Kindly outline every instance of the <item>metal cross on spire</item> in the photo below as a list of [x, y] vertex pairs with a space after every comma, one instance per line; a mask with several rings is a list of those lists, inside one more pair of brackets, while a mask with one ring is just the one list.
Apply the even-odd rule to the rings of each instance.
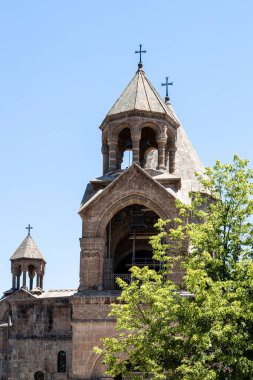
[[28, 237], [30, 234], [30, 230], [34, 228], [29, 224], [28, 225], [26, 228], [28, 231]]
[[140, 54], [140, 60], [138, 66], [140, 69], [142, 66], [142, 62], [141, 55], [142, 53], [146, 53], [146, 50], [142, 50], [142, 44], [139, 45], [140, 49], [139, 51], [135, 51], [135, 53]]
[[166, 86], [166, 94], [165, 101], [169, 101], [168, 91], [168, 87], [169, 85], [173, 85], [173, 82], [168, 82], [168, 78], [170, 77], [166, 77], [166, 83], [161, 83], [161, 86]]

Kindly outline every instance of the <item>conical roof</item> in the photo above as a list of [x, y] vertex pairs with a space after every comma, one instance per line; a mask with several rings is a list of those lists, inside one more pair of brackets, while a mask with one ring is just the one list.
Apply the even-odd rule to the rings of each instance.
[[129, 84], [107, 114], [107, 116], [110, 116], [130, 111], [141, 111], [164, 114], [168, 116], [173, 122], [179, 125], [180, 124], [176, 116], [174, 111], [171, 106], [169, 107], [166, 105], [161, 97], [155, 89], [145, 74], [141, 67], [140, 67]]
[[12, 256], [11, 256], [10, 260], [21, 259], [21, 258], [38, 259], [45, 261], [38, 248], [32, 238], [31, 235], [28, 235], [23, 241]]

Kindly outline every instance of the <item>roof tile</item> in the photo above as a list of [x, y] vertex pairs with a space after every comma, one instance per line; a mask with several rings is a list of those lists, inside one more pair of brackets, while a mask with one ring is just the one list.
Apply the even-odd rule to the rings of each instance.
[[126, 88], [107, 114], [109, 116], [124, 112], [136, 110], [149, 112], [162, 113], [168, 115], [172, 120], [178, 124], [180, 124], [178, 119], [175, 114], [174, 111], [170, 105], [165, 104], [163, 100], [146, 76], [143, 70], [140, 68], [135, 75]]
[[32, 238], [31, 235], [28, 235], [23, 241], [12, 256], [11, 256], [10, 260], [13, 260], [23, 258], [40, 259], [45, 261], [38, 248]]

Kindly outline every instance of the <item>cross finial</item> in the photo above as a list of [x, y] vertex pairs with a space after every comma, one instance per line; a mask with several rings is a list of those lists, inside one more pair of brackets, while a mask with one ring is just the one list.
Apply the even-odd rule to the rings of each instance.
[[169, 101], [170, 99], [168, 95], [168, 87], [169, 85], [173, 85], [173, 82], [168, 82], [168, 78], [170, 77], [166, 77], [166, 83], [161, 83], [161, 86], [166, 86], [166, 93], [165, 102]]
[[137, 51], [134, 52], [140, 54], [140, 60], [138, 66], [140, 68], [142, 68], [142, 62], [141, 55], [142, 53], [146, 53], [146, 50], [142, 50], [142, 44], [139, 45], [140, 49], [141, 50]]
[[26, 228], [28, 231], [28, 237], [30, 234], [30, 230], [34, 228], [29, 224], [28, 225]]

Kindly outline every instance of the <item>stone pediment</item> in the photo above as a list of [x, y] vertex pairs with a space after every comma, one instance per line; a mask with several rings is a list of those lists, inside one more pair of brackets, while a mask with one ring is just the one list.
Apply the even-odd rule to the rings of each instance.
[[28, 290], [22, 288], [18, 290], [13, 292], [12, 294], [8, 295], [0, 300], [2, 301], [0, 302], [5, 302], [3, 301], [8, 300], [8, 302], [13, 301], [21, 301], [25, 300], [36, 299], [37, 297], [30, 293]]
[[93, 206], [98, 202], [108, 202], [108, 198], [112, 198], [112, 196], [117, 199], [134, 194], [144, 195], [148, 198], [156, 198], [157, 192], [161, 194], [162, 192], [162, 196], [168, 199], [173, 200], [176, 198], [169, 192], [157, 181], [153, 178], [137, 164], [133, 162], [133, 164], [103, 190], [101, 190], [97, 193], [84, 204], [80, 207], [79, 214], [83, 214], [86, 210]]

